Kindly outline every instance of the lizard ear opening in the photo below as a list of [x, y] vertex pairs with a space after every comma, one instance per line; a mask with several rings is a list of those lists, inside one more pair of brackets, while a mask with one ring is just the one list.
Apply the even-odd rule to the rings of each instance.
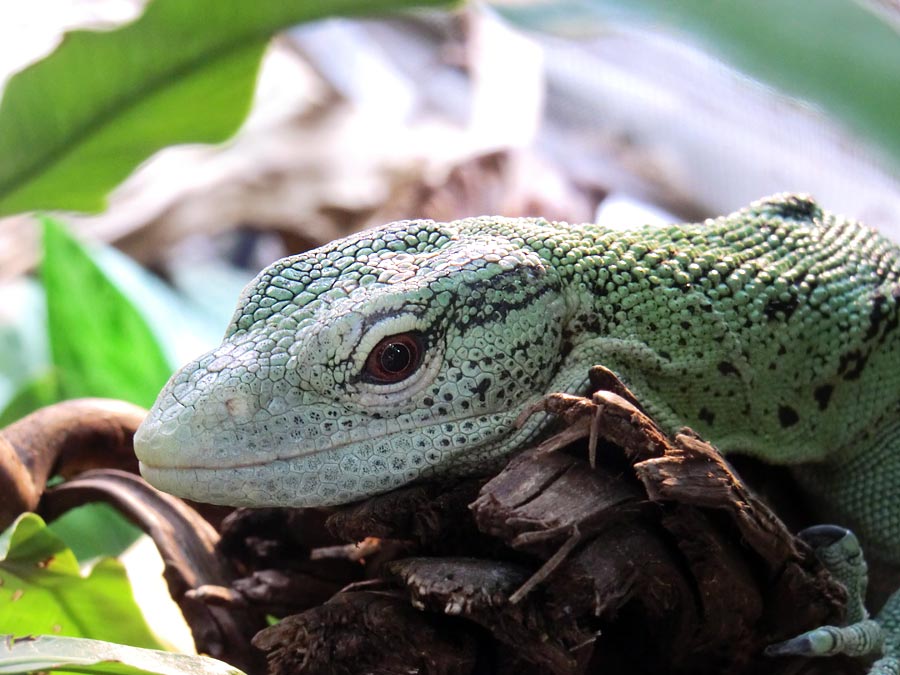
[[424, 342], [421, 335], [418, 331], [410, 331], [385, 337], [376, 344], [366, 359], [363, 375], [367, 381], [377, 384], [391, 384], [399, 382], [411, 376], [419, 367], [423, 361], [424, 351]]

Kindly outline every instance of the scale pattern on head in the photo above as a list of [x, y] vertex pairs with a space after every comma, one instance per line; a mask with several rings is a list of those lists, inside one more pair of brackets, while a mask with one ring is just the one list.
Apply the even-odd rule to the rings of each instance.
[[482, 468], [488, 455], [502, 455], [515, 434], [512, 423], [523, 404], [543, 390], [561, 359], [566, 305], [557, 273], [520, 239], [521, 221], [471, 219], [448, 224], [420, 221], [393, 223], [272, 264], [245, 290], [222, 345], [181, 369], [167, 385], [137, 436], [136, 445], [144, 474], [154, 484], [173, 493], [204, 501], [238, 504], [316, 505], [339, 503], [401, 485], [435, 469], [465, 473], [468, 467]]

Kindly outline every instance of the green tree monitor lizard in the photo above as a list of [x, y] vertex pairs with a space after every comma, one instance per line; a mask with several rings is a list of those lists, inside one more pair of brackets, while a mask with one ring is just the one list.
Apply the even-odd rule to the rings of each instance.
[[[584, 393], [589, 367], [600, 363], [616, 372], [665, 430], [689, 425], [723, 451], [749, 454], [770, 463], [790, 465], [800, 484], [828, 518], [854, 529], [866, 547], [900, 564], [900, 249], [867, 226], [826, 213], [808, 197], [780, 194], [733, 214], [701, 223], [612, 229], [527, 218], [473, 218], [447, 223], [413, 219], [381, 226], [271, 264], [244, 290], [222, 345], [180, 369], [168, 382], [134, 440], [145, 479], [163, 490], [198, 501], [245, 506], [320, 506], [347, 502], [380, 493], [422, 477], [482, 473], [541, 433], [551, 418], [536, 414], [520, 429], [513, 424], [520, 412], [550, 392]], [[888, 628], [886, 654], [871, 672], [900, 673], [896, 641], [900, 601], [891, 599], [879, 618]], [[820, 652], [833, 634], [820, 632], [807, 641], [806, 652]]]

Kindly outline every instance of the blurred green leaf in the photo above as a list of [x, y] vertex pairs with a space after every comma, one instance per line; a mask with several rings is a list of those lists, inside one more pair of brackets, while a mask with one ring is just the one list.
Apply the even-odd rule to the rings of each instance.
[[172, 371], [157, 341], [144, 320], [127, 299], [109, 280], [79, 243], [72, 238], [60, 223], [44, 216], [44, 258], [41, 265], [41, 275], [47, 295], [48, 323], [52, 357], [58, 379], [61, 398], [96, 396], [122, 399], [147, 407], [152, 404]]
[[21, 635], [32, 634], [55, 634], [106, 640], [150, 648], [159, 648], [160, 644], [152, 634], [135, 602], [124, 567], [115, 559], [107, 558], [95, 565], [88, 576], [82, 576], [75, 555], [35, 514], [22, 514], [0, 537], [0, 633]]
[[51, 371], [39, 377], [26, 382], [12, 397], [0, 414], [0, 427], [3, 427], [21, 418], [39, 408], [57, 402], [61, 399], [59, 384], [55, 373]]
[[94, 640], [44, 636], [0, 642], [0, 674], [10, 674], [54, 670], [66, 672], [93, 673], [106, 673], [116, 675], [244, 675], [241, 671], [227, 664], [208, 657], [177, 654], [125, 646]]
[[22, 392], [32, 380], [43, 378], [49, 369], [50, 360], [49, 345], [46, 333], [46, 311], [44, 290], [37, 279], [21, 277], [17, 279], [0, 282], [0, 296], [3, 300], [0, 316], [0, 409], [9, 404], [12, 397]]
[[[125, 518], [121, 513], [107, 503], [88, 503], [69, 510], [47, 525], [50, 530], [68, 544], [80, 564], [106, 557], [118, 557], [142, 535], [142, 531]], [[92, 534], [88, 538], [83, 535], [88, 532]]]
[[100, 32], [78, 31], [67, 34], [59, 48], [51, 55], [12, 77], [0, 102], [0, 215], [37, 209], [101, 210], [105, 194], [153, 152], [171, 144], [194, 142], [219, 143], [236, 131], [248, 111], [259, 61], [273, 32], [294, 24], [331, 15], [385, 12], [415, 5], [442, 4], [435, 0], [260, 0], [251, 2], [216, 0], [152, 0], [141, 18], [118, 30]]
[[610, 20], [638, 24], [687, 36], [744, 71], [786, 93], [814, 103], [845, 122], [892, 155], [896, 166], [900, 165], [900, 40], [895, 29], [859, 3], [848, 0], [678, 0], [556, 0], [546, 2], [539, 0], [521, 5], [498, 7], [505, 16], [532, 29], [584, 34], [607, 28]]

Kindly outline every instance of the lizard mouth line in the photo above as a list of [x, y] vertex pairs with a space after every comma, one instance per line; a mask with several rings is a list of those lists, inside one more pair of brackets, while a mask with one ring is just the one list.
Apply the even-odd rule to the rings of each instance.
[[[353, 440], [347, 441], [319, 449], [301, 451], [296, 453], [249, 461], [230, 463], [219, 462], [215, 465], [205, 464], [183, 464], [179, 463], [163, 464], [156, 464], [138, 457], [142, 466], [158, 472], [163, 471], [200, 470], [212, 471], [251, 468], [282, 462], [290, 461], [316, 455], [340, 450], [355, 444], [377, 441], [408, 430], [399, 429], [394, 431], [374, 436], [367, 436], [361, 440]], [[451, 423], [458, 423], [485, 416], [480, 414], [435, 422], [435, 426]], [[475, 447], [496, 441], [496, 437], [482, 439], [479, 443], [473, 444], [467, 447]], [[214, 457], [216, 453], [208, 445], [202, 452]], [[511, 419], [515, 419], [514, 415]]]

